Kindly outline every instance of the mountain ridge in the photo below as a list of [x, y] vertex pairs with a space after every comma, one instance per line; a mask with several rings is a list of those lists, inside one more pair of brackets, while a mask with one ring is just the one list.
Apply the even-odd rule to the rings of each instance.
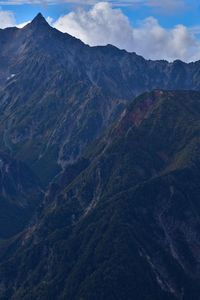
[[199, 298], [200, 254], [199, 224], [200, 212], [199, 196], [200, 158], [200, 61], [188, 64], [178, 60], [173, 62], [145, 60], [142, 56], [119, 49], [113, 45], [90, 47], [79, 40], [50, 26], [40, 12], [33, 20], [22, 29], [10, 28], [0, 31], [0, 110], [0, 299], [5, 300], [95, 300], [193, 300]]
[[[40, 179], [47, 183], [66, 165], [78, 159], [85, 147], [101, 135], [106, 127], [114, 121], [128, 104], [133, 100], [135, 96], [145, 91], [157, 88], [170, 89], [200, 89], [198, 71], [200, 67], [199, 62], [188, 64], [178, 61], [171, 63], [164, 61], [148, 61], [134, 53], [129, 53], [110, 45], [95, 47], [89, 47], [77, 39], [54, 29], [39, 15], [32, 22], [21, 29], [12, 29], [4, 30], [0, 37], [1, 48], [0, 59], [7, 62], [1, 65], [0, 72], [0, 108], [2, 121], [0, 126], [1, 146], [2, 150], [14, 152], [16, 157], [26, 162], [38, 174], [49, 167], [48, 176], [41, 174]], [[52, 166], [47, 166], [49, 160], [51, 156]], [[6, 143], [4, 142], [3, 133], [6, 133]], [[12, 116], [12, 120], [7, 121], [8, 116]], [[38, 22], [43, 24], [38, 27]], [[44, 144], [41, 135], [45, 140]]]
[[[23, 299], [80, 299], [122, 299], [190, 300], [199, 298], [199, 248], [200, 242], [198, 237], [200, 209], [199, 201], [200, 145], [197, 135], [200, 130], [200, 93], [193, 91], [169, 91], [157, 90], [142, 95], [135, 99], [122, 116], [102, 138], [88, 150], [82, 160], [67, 169], [53, 185], [47, 194], [42, 208], [35, 223], [23, 232], [16, 242], [9, 244], [0, 258], [0, 283], [9, 289], [1, 289], [1, 298], [14, 300]], [[18, 266], [12, 275], [13, 267]]]

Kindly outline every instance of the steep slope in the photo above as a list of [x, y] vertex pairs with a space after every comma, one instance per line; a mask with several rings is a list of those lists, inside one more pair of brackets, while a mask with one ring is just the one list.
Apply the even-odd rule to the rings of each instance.
[[37, 207], [39, 206], [43, 196], [39, 180], [35, 176], [24, 163], [22, 163], [13, 159], [4, 153], [0, 153], [0, 239], [8, 238], [18, 233], [23, 230], [25, 226], [29, 223]]
[[44, 205], [38, 214], [37, 221], [14, 242], [1, 248], [0, 283], [1, 287], [0, 294], [1, 299], [39, 299], [63, 299], [132, 300], [186, 300], [199, 299], [200, 287], [199, 283], [200, 211], [199, 195], [200, 189], [199, 179], [200, 175], [200, 93], [196, 92], [159, 91], [143, 94], [134, 101], [110, 130], [97, 144], [90, 147], [82, 160], [68, 167], [58, 178], [46, 195]]
[[100, 136], [106, 127], [118, 117], [125, 107], [134, 97], [142, 92], [157, 88], [176, 89], [200, 89], [200, 62], [188, 64], [178, 61], [171, 63], [164, 61], [148, 61], [135, 54], [122, 51], [111, 45], [103, 47], [90, 47], [67, 34], [62, 33], [50, 27], [40, 13], [33, 21], [22, 29], [10, 28], [0, 31], [0, 142], [0, 147], [28, 164], [37, 174], [44, 183], [48, 183], [66, 164], [76, 161], [86, 146]]

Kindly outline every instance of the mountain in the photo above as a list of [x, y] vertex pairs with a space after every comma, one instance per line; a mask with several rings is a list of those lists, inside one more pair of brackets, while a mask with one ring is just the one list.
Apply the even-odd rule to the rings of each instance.
[[101, 136], [107, 126], [117, 119], [127, 105], [139, 94], [154, 89], [181, 89], [200, 90], [200, 62], [187, 64], [180, 61], [169, 63], [165, 61], [154, 61], [146, 60], [134, 53], [129, 53], [124, 50], [120, 50], [111, 45], [100, 47], [90, 47], [79, 40], [67, 34], [62, 33], [48, 25], [48, 24], [40, 13], [32, 22], [21, 29], [15, 28], [8, 28], [0, 31], [0, 148], [16, 158], [25, 162], [46, 186], [66, 166], [76, 161], [82, 154], [86, 146]]
[[200, 273], [199, 238], [200, 222], [199, 184], [200, 172], [200, 93], [193, 91], [172, 91], [157, 90], [143, 94], [134, 100], [106, 133], [95, 143], [88, 148], [83, 157], [73, 164], [67, 166], [66, 170], [56, 178], [49, 188], [35, 222], [11, 242], [0, 246], [0, 299], [23, 300], [39, 299], [108, 300], [188, 300], [199, 299], [200, 290], [199, 279]]
[[27, 166], [23, 163], [12, 158], [8, 155], [4, 153], [0, 152], [0, 240], [2, 241], [15, 235], [23, 230], [28, 224], [31, 220], [42, 199], [43, 195], [41, 185], [38, 179]]

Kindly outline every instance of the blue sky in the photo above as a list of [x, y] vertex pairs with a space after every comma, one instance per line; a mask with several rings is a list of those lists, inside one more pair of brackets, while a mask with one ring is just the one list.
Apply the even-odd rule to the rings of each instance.
[[92, 45], [112, 43], [120, 48], [124, 48], [129, 51], [135, 51], [147, 58], [156, 59], [165, 59], [170, 60], [179, 59], [190, 61], [200, 59], [199, 52], [200, 54], [200, 0], [107, 0], [107, 2], [91, 0], [0, 0], [0, 28], [4, 28], [8, 26], [14, 26], [31, 20], [39, 11], [43, 14], [53, 26], [62, 31], [73, 35], [81, 39], [86, 43]]
[[[166, 27], [169, 28], [177, 24], [183, 24], [187, 26], [192, 26], [200, 24], [200, 1], [194, 0], [175, 0], [167, 1], [163, 0], [157, 1], [145, 1], [141, 0], [125, 1], [119, 1], [107, 1], [112, 2], [115, 6], [120, 7], [123, 11], [129, 18], [131, 22], [135, 23], [139, 20], [143, 19], [150, 16], [153, 16], [158, 19], [161, 24]], [[14, 1], [5, 0], [0, 2], [0, 6], [2, 10], [11, 11], [15, 13], [16, 19], [18, 23], [21, 23], [31, 19], [39, 12], [42, 12], [44, 16], [48, 17], [57, 18], [62, 15], [74, 10], [78, 7], [83, 6], [88, 9], [91, 6], [85, 3], [88, 1], [73, 1], [79, 3], [74, 3], [70, 1], [56, 1], [52, 4], [51, 0], [49, 1], [37, 0], [39, 1], [13, 0]], [[99, 2], [101, 1], [91, 1], [91, 3]], [[36, 2], [41, 4], [30, 4]], [[171, 5], [173, 2], [178, 4]]]

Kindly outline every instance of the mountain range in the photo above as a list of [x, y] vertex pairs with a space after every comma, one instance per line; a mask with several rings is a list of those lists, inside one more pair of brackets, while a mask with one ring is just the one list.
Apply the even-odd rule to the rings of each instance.
[[38, 14], [34, 20], [23, 28], [8, 28], [0, 31], [0, 208], [0, 299], [5, 300], [141, 300], [187, 300], [200, 299], [200, 251], [200, 205], [199, 201], [200, 151], [200, 62], [190, 63], [146, 60], [134, 53], [129, 53], [112, 46], [90, 47], [79, 40], [50, 27], [42, 15]]
[[33, 21], [22, 29], [10, 28], [0, 31], [0, 58], [1, 62], [0, 71], [0, 111], [1, 115], [0, 130], [0, 147], [18, 159], [26, 162], [42, 181], [45, 186], [52, 180], [54, 176], [68, 164], [76, 161], [86, 146], [100, 136], [108, 125], [112, 123], [121, 113], [127, 104], [133, 101], [136, 96], [146, 91], [150, 91], [154, 89], [181, 89], [200, 90], [200, 62], [187, 64], [180, 61], [169, 63], [165, 61], [148, 61], [134, 53], [129, 53], [110, 45], [103, 47], [90, 47], [70, 35], [62, 33], [50, 27], [40, 13]]

